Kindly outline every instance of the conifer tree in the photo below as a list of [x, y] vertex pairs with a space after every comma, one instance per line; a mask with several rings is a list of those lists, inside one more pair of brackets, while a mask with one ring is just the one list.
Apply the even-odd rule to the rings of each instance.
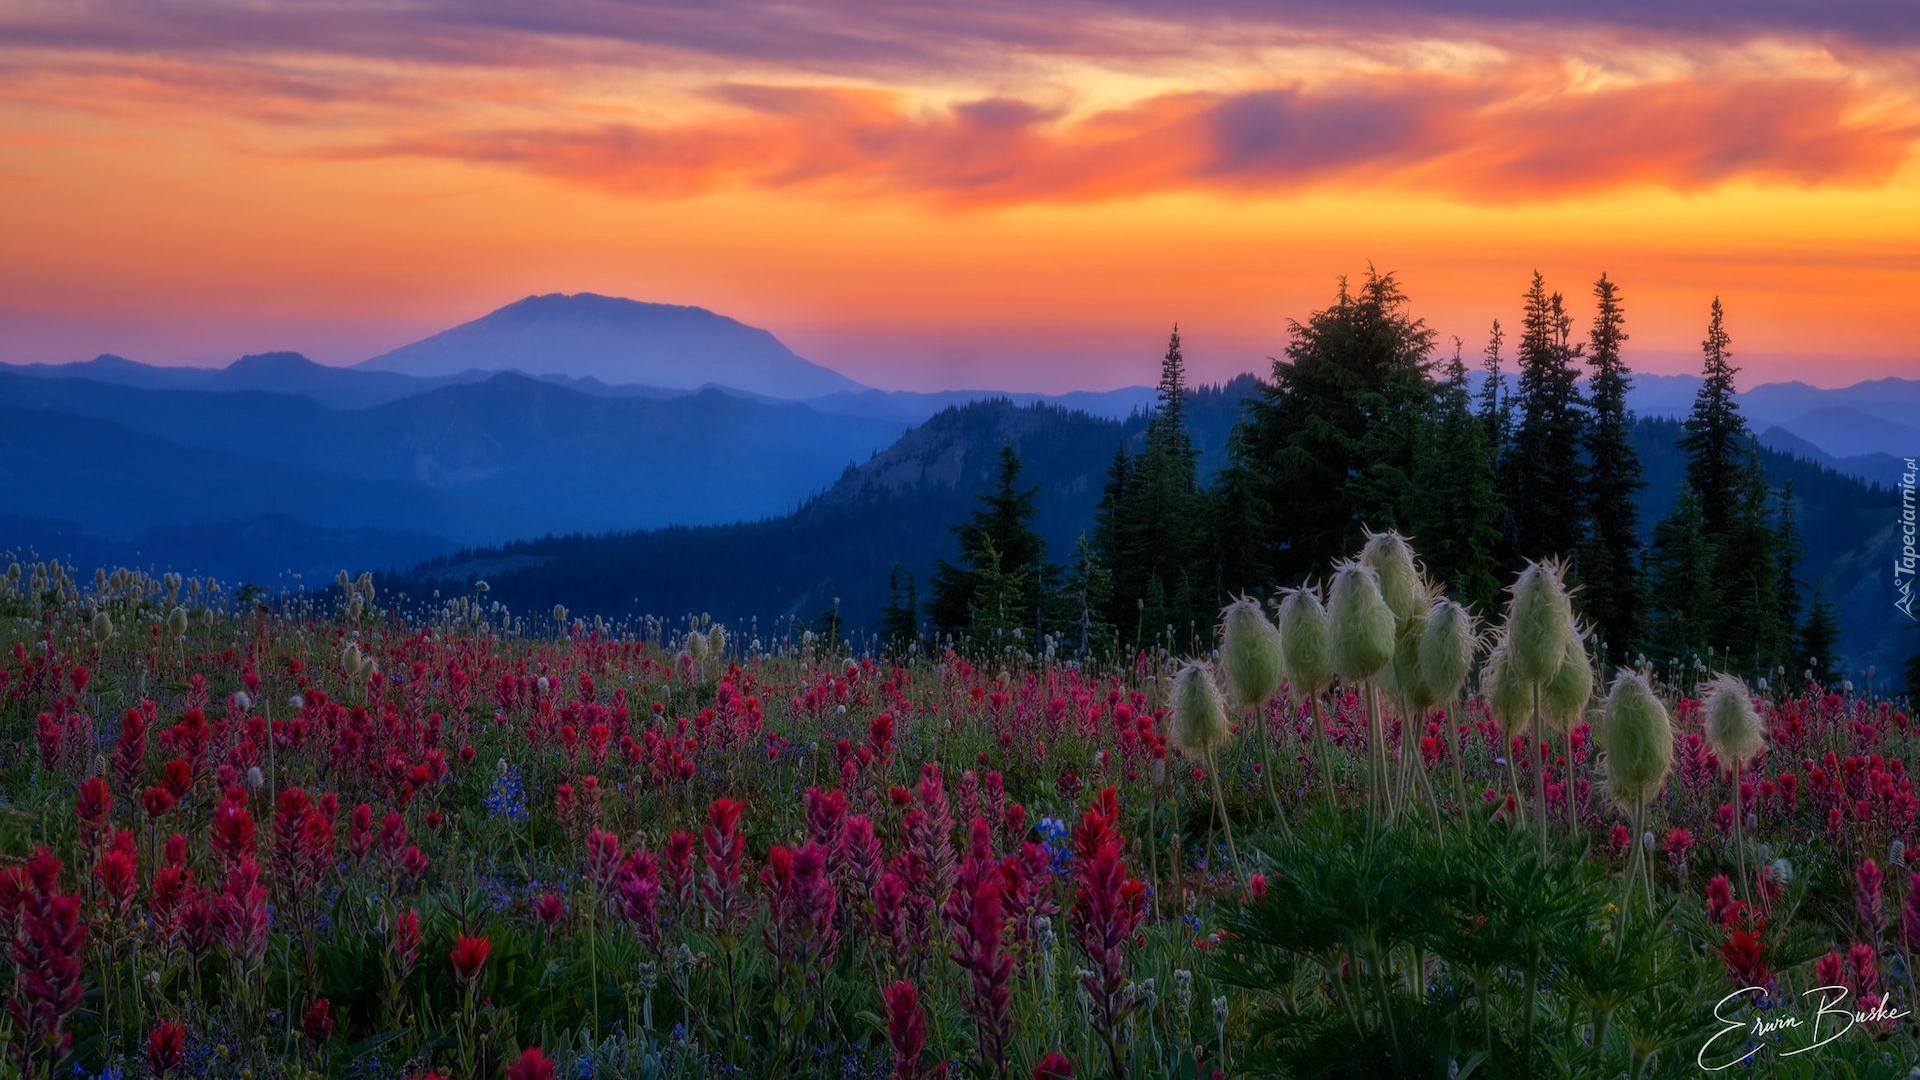
[[1571, 344], [1571, 321], [1560, 293], [1547, 293], [1542, 276], [1536, 271], [1526, 296], [1526, 308], [1518, 354], [1519, 379], [1515, 399], [1516, 425], [1502, 464], [1514, 526], [1517, 554], [1526, 558], [1565, 557], [1575, 552], [1586, 533], [1586, 466], [1581, 454], [1586, 418], [1578, 383], [1578, 360], [1584, 347]]
[[1751, 436], [1734, 398], [1734, 377], [1739, 370], [1732, 365], [1722, 303], [1717, 296], [1712, 303], [1709, 328], [1703, 343], [1703, 383], [1695, 399], [1680, 447], [1689, 456], [1687, 479], [1699, 501], [1704, 531], [1711, 537], [1724, 536], [1734, 518], [1742, 484], [1741, 468]]
[[1656, 526], [1647, 559], [1651, 598], [1647, 638], [1650, 652], [1659, 659], [1673, 659], [1704, 651], [1708, 643], [1708, 617], [1713, 600], [1713, 550], [1703, 532], [1699, 501], [1689, 484], [1683, 482], [1671, 510]]
[[1779, 623], [1790, 633], [1796, 633], [1801, 623], [1801, 584], [1797, 576], [1804, 554], [1802, 536], [1797, 522], [1798, 508], [1792, 481], [1788, 479], [1784, 482], [1779, 498], [1775, 535], [1777, 542], [1776, 563], [1779, 576], [1776, 588]]
[[1444, 584], [1449, 594], [1481, 612], [1494, 611], [1502, 591], [1497, 576], [1498, 516], [1499, 504], [1493, 454], [1480, 419], [1474, 414], [1457, 337], [1454, 356], [1445, 368], [1447, 377], [1438, 386], [1431, 421], [1422, 426], [1413, 485], [1406, 514], [1432, 578]]
[[1263, 539], [1261, 562], [1276, 584], [1299, 582], [1359, 548], [1364, 528], [1396, 526], [1411, 487], [1418, 428], [1432, 394], [1427, 372], [1434, 331], [1408, 313], [1409, 301], [1391, 274], [1371, 271], [1357, 291], [1342, 278], [1334, 304], [1291, 326], [1293, 340], [1256, 397], [1247, 403], [1245, 453], [1258, 478], [1257, 491], [1270, 516], [1270, 529]]
[[1773, 498], [1760, 464], [1756, 444], [1749, 444], [1747, 461], [1740, 471], [1739, 498], [1728, 531], [1720, 537], [1708, 536], [1714, 551], [1714, 611], [1710, 632], [1713, 644], [1727, 652], [1734, 663], [1752, 664], [1751, 676], [1764, 673], [1785, 657], [1792, 627], [1782, 625], [1777, 591], [1779, 579], [1777, 556], [1779, 541], [1773, 527]]
[[1841, 679], [1837, 658], [1839, 631], [1838, 616], [1832, 603], [1825, 595], [1821, 584], [1816, 582], [1807, 620], [1798, 637], [1796, 652], [1789, 669], [1807, 672], [1821, 687], [1830, 687]]
[[918, 600], [914, 576], [903, 563], [895, 562], [889, 572], [887, 600], [877, 629], [887, 649], [902, 651], [920, 640]]
[[[935, 566], [928, 617], [939, 631], [953, 632], [969, 630], [979, 612], [988, 611], [996, 627], [1025, 628], [1037, 610], [1046, 574], [1045, 541], [1033, 526], [1039, 488], [1020, 489], [1017, 482], [1023, 464], [1010, 443], [1000, 449], [996, 485], [991, 492], [981, 495], [967, 522], [953, 527], [960, 549], [961, 565], [941, 560]], [[983, 589], [992, 593], [983, 599]]]
[[1615, 663], [1627, 657], [1641, 635], [1643, 600], [1640, 577], [1637, 496], [1644, 484], [1641, 464], [1631, 442], [1630, 430], [1633, 418], [1625, 400], [1630, 389], [1629, 370], [1621, 355], [1621, 346], [1629, 337], [1624, 331], [1625, 316], [1616, 284], [1603, 273], [1595, 284], [1596, 312], [1589, 336], [1591, 423], [1587, 426], [1584, 450], [1588, 465], [1587, 511], [1590, 527], [1577, 561], [1586, 610]]
[[1060, 591], [1066, 622], [1057, 635], [1063, 640], [1070, 642], [1073, 654], [1081, 658], [1108, 656], [1116, 642], [1114, 624], [1108, 619], [1112, 597], [1112, 574], [1102, 562], [1085, 533], [1078, 538], [1067, 577]]
[[1162, 365], [1155, 407], [1140, 452], [1129, 460], [1122, 447], [1110, 472], [1096, 520], [1095, 548], [1114, 574], [1112, 621], [1120, 623], [1118, 608], [1144, 599], [1146, 624], [1184, 626], [1204, 618], [1211, 622], [1214, 573], [1206, 572], [1208, 533], [1207, 500], [1197, 481], [1198, 455], [1185, 420], [1185, 371], [1178, 330], [1175, 326]]

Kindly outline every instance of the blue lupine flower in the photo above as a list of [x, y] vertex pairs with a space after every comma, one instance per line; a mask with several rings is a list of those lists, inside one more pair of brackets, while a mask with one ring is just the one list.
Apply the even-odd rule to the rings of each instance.
[[505, 817], [510, 820], [523, 821], [528, 819], [526, 792], [522, 773], [518, 766], [510, 765], [494, 781], [489, 795], [484, 802], [490, 814], [496, 817]]

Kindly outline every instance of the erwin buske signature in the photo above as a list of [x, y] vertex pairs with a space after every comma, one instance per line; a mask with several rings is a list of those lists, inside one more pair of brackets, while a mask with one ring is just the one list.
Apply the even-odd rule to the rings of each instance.
[[[1841, 1005], [1850, 991], [1843, 985], [1827, 985], [1806, 990], [1799, 996], [1820, 995], [1818, 1008], [1809, 1019], [1779, 1010], [1744, 1021], [1724, 1014], [1731, 1003], [1745, 995], [1765, 996], [1764, 987], [1747, 987], [1724, 996], [1714, 1007], [1714, 1019], [1723, 1026], [1702, 1045], [1696, 1062], [1703, 1071], [1718, 1071], [1746, 1062], [1765, 1049], [1774, 1048], [1781, 1057], [1794, 1056], [1819, 1048], [1848, 1033], [1855, 1025], [1903, 1019], [1911, 1013], [1883, 1003], [1863, 1012]], [[1752, 1044], [1736, 1057], [1724, 1059], [1740, 1045], [1733, 1037], [1742, 1034]]]

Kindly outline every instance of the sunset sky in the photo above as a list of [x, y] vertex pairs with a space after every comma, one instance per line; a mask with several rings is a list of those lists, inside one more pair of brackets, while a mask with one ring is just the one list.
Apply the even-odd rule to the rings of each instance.
[[1393, 269], [1429, 323], [1477, 356], [1492, 318], [1512, 323], [1534, 267], [1587, 318], [1591, 282], [1603, 269], [1623, 285], [1636, 368], [1692, 371], [1711, 299], [1724, 298], [1743, 384], [1790, 378], [1831, 386], [1894, 373], [1920, 377], [1920, 11], [1904, 1], [1343, 2], [1019, 3], [1014, 0], [661, 4], [607, 0], [143, 0], [135, 2], [0, 2], [0, 360], [59, 362], [110, 352], [152, 362], [213, 364], [272, 348], [350, 364], [532, 293], [588, 291], [706, 307], [770, 329], [803, 355], [881, 388], [988, 387], [1053, 391], [1151, 382], [1169, 324], [1179, 321], [1197, 378], [1264, 369], [1287, 342], [1287, 322], [1327, 303], [1339, 275]]

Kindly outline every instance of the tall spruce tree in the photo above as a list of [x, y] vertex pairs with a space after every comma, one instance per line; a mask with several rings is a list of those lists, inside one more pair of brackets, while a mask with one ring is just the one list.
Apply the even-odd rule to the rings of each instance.
[[1741, 471], [1735, 514], [1726, 533], [1714, 539], [1715, 614], [1710, 632], [1715, 646], [1726, 651], [1731, 665], [1750, 665], [1749, 676], [1764, 674], [1785, 658], [1792, 628], [1780, 621], [1778, 556], [1779, 539], [1774, 527], [1774, 500], [1759, 460], [1757, 444], [1748, 444], [1748, 457]]
[[1805, 554], [1802, 536], [1798, 523], [1799, 510], [1792, 481], [1784, 481], [1779, 497], [1776, 529], [1778, 582], [1776, 588], [1779, 623], [1791, 633], [1796, 633], [1801, 623], [1801, 583], [1797, 575]]
[[1156, 628], [1171, 624], [1180, 630], [1204, 620], [1211, 625], [1217, 574], [1209, 569], [1207, 500], [1197, 481], [1198, 455], [1185, 419], [1186, 390], [1184, 360], [1176, 325], [1163, 358], [1155, 406], [1140, 452], [1129, 460], [1121, 448], [1111, 471], [1096, 518], [1095, 549], [1113, 574], [1113, 595], [1109, 615], [1117, 625], [1124, 625], [1121, 609], [1145, 600], [1144, 624]]
[[1264, 592], [1272, 582], [1262, 559], [1262, 540], [1269, 528], [1269, 509], [1262, 498], [1260, 476], [1247, 451], [1245, 426], [1237, 423], [1228, 435], [1227, 463], [1217, 474], [1207, 496], [1209, 547], [1214, 573], [1214, 604], [1223, 606], [1234, 595]]
[[1391, 273], [1370, 272], [1356, 292], [1343, 277], [1333, 304], [1290, 326], [1293, 338], [1283, 359], [1275, 359], [1272, 377], [1246, 405], [1245, 458], [1258, 475], [1257, 491], [1271, 518], [1262, 548], [1261, 561], [1276, 583], [1290, 583], [1324, 572], [1333, 559], [1351, 554], [1361, 544], [1363, 527], [1396, 526], [1412, 485], [1416, 442], [1432, 393], [1427, 371], [1435, 333], [1408, 311], [1409, 302]]
[[1056, 636], [1068, 643], [1074, 655], [1083, 658], [1107, 656], [1116, 644], [1115, 628], [1109, 613], [1112, 596], [1112, 576], [1085, 533], [1078, 538], [1066, 579], [1060, 591], [1066, 616], [1065, 624], [1056, 632]]
[[903, 564], [895, 561], [889, 573], [887, 599], [877, 630], [886, 648], [896, 651], [903, 651], [920, 640], [919, 607], [914, 574]]
[[1822, 687], [1829, 687], [1839, 682], [1843, 675], [1839, 668], [1837, 656], [1839, 621], [1833, 604], [1826, 596], [1821, 583], [1816, 582], [1808, 617], [1798, 636], [1795, 651], [1789, 670], [1806, 673]]
[[1446, 586], [1449, 594], [1485, 614], [1494, 610], [1502, 590], [1497, 576], [1498, 520], [1499, 503], [1493, 453], [1483, 425], [1474, 413], [1459, 341], [1456, 337], [1454, 355], [1445, 368], [1446, 378], [1437, 386], [1432, 419], [1421, 427], [1413, 487], [1403, 516], [1410, 525], [1431, 576]]
[[1734, 397], [1734, 378], [1739, 370], [1731, 363], [1730, 338], [1725, 328], [1723, 305], [1717, 296], [1712, 303], [1708, 331], [1703, 343], [1703, 382], [1685, 424], [1686, 432], [1679, 445], [1688, 457], [1687, 479], [1699, 500], [1704, 532], [1714, 538], [1725, 536], [1736, 514], [1742, 486], [1742, 465], [1752, 438]]
[[952, 527], [960, 548], [961, 564], [938, 561], [931, 582], [930, 620], [940, 632], [969, 632], [983, 612], [993, 620], [993, 629], [1029, 628], [1040, 601], [1047, 572], [1044, 540], [1033, 526], [1039, 488], [1021, 489], [1017, 481], [1023, 464], [1010, 443], [999, 452], [996, 484], [992, 491], [981, 495], [967, 522]]
[[1572, 557], [1586, 532], [1586, 467], [1581, 451], [1585, 436], [1586, 414], [1579, 387], [1579, 357], [1584, 348], [1571, 343], [1571, 316], [1566, 313], [1561, 293], [1547, 293], [1542, 275], [1536, 271], [1527, 294], [1523, 330], [1517, 353], [1516, 425], [1502, 466], [1514, 526], [1517, 554], [1525, 558]]
[[1709, 617], [1712, 610], [1714, 551], [1703, 531], [1698, 498], [1689, 484], [1683, 481], [1671, 510], [1657, 523], [1646, 559], [1651, 599], [1646, 639], [1649, 653], [1660, 659], [1673, 659], [1704, 652], [1708, 644]]
[[1583, 588], [1586, 614], [1592, 619], [1613, 663], [1623, 661], [1642, 637], [1643, 587], [1639, 574], [1638, 491], [1644, 487], [1641, 464], [1630, 439], [1633, 418], [1626, 401], [1631, 384], [1620, 346], [1629, 338], [1624, 331], [1625, 316], [1616, 284], [1603, 273], [1595, 284], [1596, 312], [1588, 339], [1591, 421], [1586, 427], [1585, 456], [1588, 463], [1587, 514], [1591, 526], [1578, 556], [1578, 579]]

